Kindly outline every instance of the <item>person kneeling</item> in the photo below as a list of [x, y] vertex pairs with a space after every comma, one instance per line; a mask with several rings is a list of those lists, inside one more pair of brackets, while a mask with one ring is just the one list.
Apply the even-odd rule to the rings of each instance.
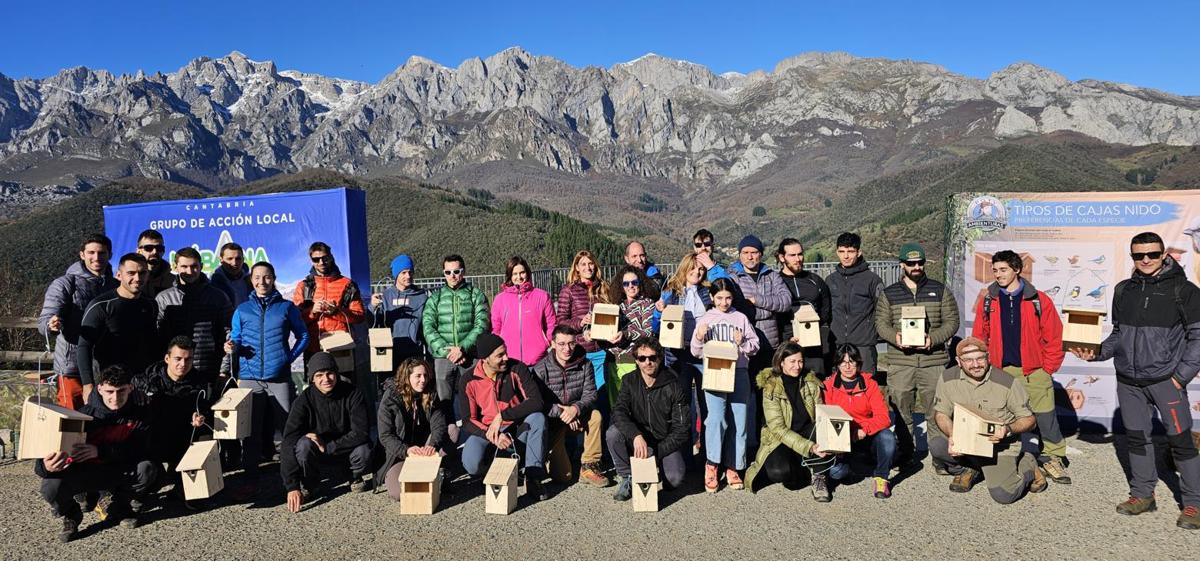
[[655, 339], [640, 339], [633, 346], [632, 351], [638, 369], [624, 377], [612, 414], [612, 425], [606, 433], [606, 441], [617, 472], [621, 480], [614, 497], [617, 501], [626, 501], [632, 497], [632, 484], [630, 454], [639, 459], [655, 456], [667, 485], [675, 489], [683, 483], [686, 467], [683, 450], [690, 442], [688, 393], [671, 370], [663, 368], [663, 349]]
[[299, 512], [302, 504], [309, 501], [320, 482], [320, 464], [333, 464], [343, 468], [348, 466], [351, 477], [350, 488], [352, 492], [361, 492], [367, 487], [362, 477], [368, 472], [370, 459], [369, 426], [369, 412], [362, 394], [352, 384], [340, 380], [335, 359], [327, 352], [318, 352], [309, 359], [307, 369], [311, 383], [294, 402], [288, 416], [281, 449], [281, 470], [287, 497], [287, 507], [290, 512]]
[[[968, 337], [960, 342], [956, 351], [958, 367], [948, 369], [938, 383], [934, 400], [936, 426], [930, 432], [929, 447], [932, 458], [944, 463], [951, 472], [961, 469], [950, 486], [952, 492], [969, 492], [981, 473], [992, 497], [998, 503], [1009, 504], [1018, 500], [1027, 491], [1035, 493], [1045, 490], [1047, 483], [1033, 456], [1023, 452], [1018, 434], [1035, 429], [1036, 422], [1024, 387], [1008, 374], [989, 365], [986, 342], [974, 337]], [[994, 445], [994, 457], [981, 457], [957, 454], [953, 451], [953, 417], [955, 403], [980, 406], [980, 412], [1002, 422], [989, 439]]]
[[406, 358], [399, 364], [394, 378], [386, 380], [383, 385], [383, 393], [377, 423], [379, 439], [385, 450], [386, 456], [385, 462], [376, 474], [374, 481], [383, 481], [389, 497], [396, 501], [401, 500], [401, 487], [399, 477], [407, 457], [444, 455], [441, 449], [449, 442], [446, 417], [442, 406], [436, 400], [433, 366], [425, 360], [414, 358]]
[[132, 376], [122, 366], [114, 365], [102, 371], [87, 402], [79, 411], [94, 418], [87, 423], [87, 442], [75, 445], [70, 452], [57, 451], [35, 462], [35, 473], [42, 478], [41, 493], [56, 515], [62, 518], [63, 526], [59, 539], [65, 543], [76, 537], [83, 513], [74, 496], [80, 493], [108, 491], [112, 502], [97, 511], [104, 513], [101, 520], [119, 521], [123, 527], [136, 527], [140, 524], [134, 506], [155, 484], [160, 472], [159, 464], [151, 460], [148, 446], [150, 433], [144, 410], [131, 382]]
[[551, 477], [558, 483], [571, 482], [573, 469], [566, 451], [566, 437], [582, 434], [584, 439], [579, 478], [590, 484], [605, 488], [610, 483], [600, 466], [602, 454], [602, 416], [596, 407], [597, 393], [592, 365], [576, 342], [579, 332], [570, 326], [559, 324], [552, 332], [551, 351], [533, 366], [533, 372], [544, 386], [543, 393], [547, 402], [545, 408], [549, 418], [549, 444], [548, 464]]
[[458, 394], [461, 413], [465, 415], [462, 428], [468, 436], [462, 450], [462, 466], [471, 477], [480, 476], [487, 453], [494, 450], [515, 450], [515, 440], [525, 443], [524, 463], [527, 494], [539, 500], [546, 500], [548, 495], [540, 483], [545, 474], [546, 442], [546, 417], [543, 411], [543, 398], [536, 382], [524, 364], [508, 358], [506, 346], [500, 337], [490, 333], [484, 333], [477, 338], [475, 344], [476, 364], [472, 372], [462, 378]]
[[873, 457], [874, 497], [884, 499], [891, 497], [889, 476], [896, 452], [897, 440], [891, 428], [892, 422], [882, 392], [870, 373], [861, 372], [862, 356], [854, 345], [840, 345], [835, 356], [838, 360], [835, 374], [824, 380], [825, 404], [840, 406], [852, 419], [852, 451], [848, 454], [841, 454], [829, 473], [830, 478], [836, 481], [844, 479], [852, 472], [849, 461], [851, 457], [865, 455], [869, 452]]

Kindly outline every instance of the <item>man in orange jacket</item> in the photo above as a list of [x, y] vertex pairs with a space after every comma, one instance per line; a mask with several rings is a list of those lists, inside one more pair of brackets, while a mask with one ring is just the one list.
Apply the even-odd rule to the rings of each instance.
[[989, 359], [993, 367], [1002, 369], [1024, 383], [1030, 406], [1035, 415], [1044, 453], [1048, 458], [1040, 467], [1050, 479], [1061, 484], [1072, 483], [1066, 467], [1066, 444], [1057, 420], [1052, 376], [1061, 367], [1064, 357], [1062, 346], [1062, 323], [1052, 299], [1020, 276], [1023, 266], [1022, 258], [1012, 250], [1002, 250], [992, 256], [992, 270], [995, 280], [976, 303], [972, 335], [987, 342]]
[[305, 350], [305, 360], [321, 350], [319, 342], [320, 334], [338, 331], [350, 331], [350, 325], [364, 321], [364, 307], [360, 292], [354, 280], [342, 275], [327, 244], [319, 241], [313, 243], [308, 250], [313, 269], [297, 286], [293, 294], [293, 301], [299, 308], [312, 342]]

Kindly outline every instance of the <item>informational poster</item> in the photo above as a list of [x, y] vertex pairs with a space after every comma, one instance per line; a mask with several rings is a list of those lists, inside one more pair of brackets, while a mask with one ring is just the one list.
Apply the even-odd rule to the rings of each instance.
[[343, 274], [359, 282], [360, 288], [369, 294], [370, 275], [367, 248], [365, 192], [353, 189], [333, 189], [248, 196], [166, 201], [104, 207], [105, 232], [114, 242], [113, 267], [122, 254], [135, 251], [139, 234], [146, 229], [155, 229], [163, 235], [170, 263], [178, 248], [193, 247], [201, 253], [205, 274], [211, 274], [219, 265], [219, 250], [225, 243], [235, 242], [243, 247], [247, 264], [265, 260], [276, 268], [278, 290], [289, 299], [296, 284], [310, 273], [311, 265], [307, 249], [312, 242], [321, 241], [329, 245]]
[[[1111, 331], [1111, 306], [1115, 285], [1131, 275], [1130, 239], [1140, 232], [1153, 231], [1165, 240], [1167, 253], [1182, 266], [1191, 282], [1200, 277], [1200, 191], [1143, 191], [1139, 192], [1065, 193], [1004, 193], [955, 195], [950, 201], [947, 266], [947, 282], [956, 292], [963, 320], [960, 335], [972, 332], [976, 309], [992, 279], [991, 256], [1004, 249], [1017, 252], [1023, 263], [1022, 277], [1050, 296], [1064, 321], [1063, 308], [1101, 312], [1101, 334], [1106, 337]], [[1113, 362], [1082, 362], [1068, 352], [1062, 369], [1054, 375], [1058, 410], [1067, 427], [1078, 426], [1083, 430], [1112, 430], [1116, 408], [1116, 382]], [[1200, 382], [1194, 382], [1188, 387], [1193, 417], [1200, 420]]]

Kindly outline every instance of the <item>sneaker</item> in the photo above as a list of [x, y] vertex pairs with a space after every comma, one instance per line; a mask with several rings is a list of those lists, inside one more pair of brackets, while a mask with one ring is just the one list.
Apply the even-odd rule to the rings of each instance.
[[1154, 498], [1138, 498], [1130, 496], [1126, 501], [1117, 505], [1116, 509], [1119, 514], [1132, 516], [1141, 514], [1147, 512], [1151, 512], [1156, 510], [1156, 503]]
[[538, 501], [544, 501], [549, 499], [549, 495], [544, 485], [541, 483], [540, 478], [532, 477], [528, 477], [526, 480], [526, 493]]
[[1198, 510], [1196, 506], [1186, 506], [1181, 513], [1177, 520], [1177, 526], [1184, 529], [1193, 530], [1200, 529], [1200, 510]]
[[617, 501], [629, 501], [632, 497], [632, 481], [631, 476], [621, 478], [617, 489], [612, 498]]
[[110, 506], [107, 510], [107, 519], [118, 523], [125, 528], [136, 528], [140, 526], [140, 521], [137, 514], [133, 511], [128, 501], [123, 504], [109, 500]]
[[891, 494], [890, 485], [889, 481], [885, 478], [879, 477], [874, 477], [874, 497], [880, 499], [885, 499], [890, 498]]
[[100, 496], [98, 500], [94, 504], [92, 511], [96, 514], [98, 520], [102, 522], [107, 520], [110, 516], [113, 505], [112, 497], [111, 494], [105, 494]]
[[602, 474], [600, 466], [596, 463], [588, 463], [581, 467], [579, 479], [591, 485], [599, 487], [607, 487], [610, 483], [610, 479]]
[[705, 468], [704, 485], [706, 493], [716, 493], [719, 488], [719, 479], [717, 466], [712, 464], [706, 463]]
[[1046, 477], [1058, 484], [1071, 484], [1072, 482], [1062, 458], [1055, 457], [1051, 457], [1051, 459], [1042, 465], [1040, 471], [1044, 472]]
[[355, 493], [360, 493], [366, 491], [368, 484], [361, 476], [356, 476], [350, 483], [350, 492]]
[[1034, 468], [1033, 473], [1033, 478], [1030, 483], [1028, 489], [1028, 493], [1039, 493], [1045, 491], [1048, 485], [1047, 480], [1041, 469]]
[[726, 469], [725, 474], [726, 482], [729, 488], [733, 490], [740, 490], [744, 488], [744, 483], [736, 469]]
[[827, 503], [831, 501], [831, 495], [829, 489], [827, 476], [823, 474], [818, 475], [814, 474], [812, 478], [811, 490], [814, 500], [818, 502]]
[[960, 493], [965, 493], [970, 491], [978, 480], [979, 472], [971, 468], [963, 467], [961, 472], [957, 475], [949, 486], [949, 491]]
[[77, 537], [82, 515], [78, 518], [74, 518], [70, 516], [66, 516], [62, 517], [62, 528], [59, 534], [59, 541], [62, 543], [68, 543]]

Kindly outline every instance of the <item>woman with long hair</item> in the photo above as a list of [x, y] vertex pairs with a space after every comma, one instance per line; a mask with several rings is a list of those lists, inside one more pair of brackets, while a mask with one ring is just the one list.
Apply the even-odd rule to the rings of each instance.
[[825, 472], [833, 462], [828, 453], [820, 450], [815, 441], [815, 405], [822, 403], [821, 381], [804, 366], [803, 348], [793, 342], [784, 342], [775, 353], [770, 367], [762, 370], [756, 377], [757, 384], [762, 390], [762, 406], [764, 421], [761, 431], [760, 444], [755, 461], [747, 471], [746, 482], [752, 492], [757, 491], [756, 480], [761, 471], [769, 483], [780, 483], [791, 490], [802, 487], [804, 476], [810, 471], [813, 498], [819, 502], [828, 502], [830, 498]]
[[492, 302], [491, 315], [492, 332], [498, 335], [504, 340], [509, 356], [518, 360], [528, 366], [534, 365], [545, 356], [549, 347], [550, 335], [557, 322], [554, 309], [548, 293], [540, 288], [535, 288], [531, 281], [531, 270], [526, 260], [518, 256], [512, 256], [506, 263], [506, 281]]
[[590, 336], [588, 329], [591, 319], [591, 308], [594, 303], [608, 303], [607, 287], [595, 256], [589, 250], [580, 250], [574, 257], [567, 275], [566, 283], [562, 288], [558, 297], [556, 313], [556, 322], [573, 328], [580, 334], [576, 339], [593, 365], [596, 381], [597, 391], [601, 391], [604, 384], [605, 368], [608, 355]]
[[870, 374], [862, 371], [863, 358], [854, 345], [843, 344], [837, 348], [835, 356], [835, 370], [824, 382], [824, 395], [826, 403], [839, 406], [852, 417], [851, 434], [851, 453], [838, 455], [836, 463], [830, 471], [830, 478], [835, 481], [843, 479], [851, 473], [849, 460], [852, 455], [869, 456], [874, 466], [873, 475], [874, 482], [873, 494], [876, 498], [885, 499], [891, 496], [889, 476], [896, 454], [897, 440], [891, 428], [892, 424], [888, 407], [881, 390]]
[[712, 307], [712, 299], [707, 289], [706, 275], [707, 271], [693, 251], [683, 256], [676, 271], [667, 281], [657, 305], [658, 310], [662, 311], [667, 305], [682, 305], [684, 310], [682, 332], [684, 347], [680, 349], [668, 349], [667, 353], [673, 356], [672, 364], [689, 396], [690, 406], [690, 418], [688, 424], [693, 434], [693, 441], [699, 445], [694, 422], [697, 417], [704, 418], [707, 413], [707, 406], [701, 390], [702, 384], [702, 359], [692, 353], [689, 343], [694, 335], [697, 320]]
[[613, 279], [609, 287], [609, 302], [619, 303], [620, 315], [619, 330], [614, 339], [600, 343], [613, 355], [616, 366], [615, 376], [607, 382], [610, 405], [614, 403], [620, 389], [620, 380], [625, 374], [634, 370], [636, 366], [630, 352], [635, 342], [641, 339], [653, 337], [652, 319], [655, 308], [654, 302], [644, 294], [649, 281], [641, 269], [626, 264]]
[[445, 453], [440, 449], [448, 443], [448, 426], [443, 407], [438, 404], [433, 377], [433, 368], [426, 360], [415, 358], [404, 359], [397, 368], [394, 377], [384, 382], [384, 393], [378, 413], [377, 427], [379, 439], [385, 450], [386, 460], [375, 476], [375, 481], [383, 481], [389, 497], [396, 501], [400, 500], [400, 486], [398, 478], [404, 462], [410, 456], [430, 456]]

